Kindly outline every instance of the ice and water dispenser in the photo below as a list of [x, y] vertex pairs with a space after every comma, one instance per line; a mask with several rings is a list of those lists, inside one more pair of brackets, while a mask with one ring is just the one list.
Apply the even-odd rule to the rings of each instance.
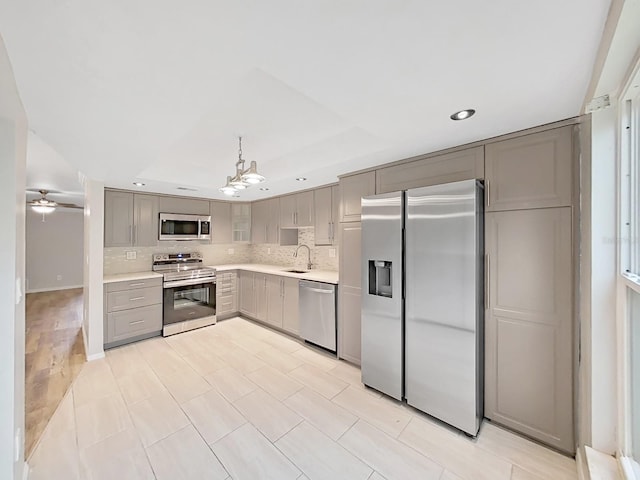
[[369, 260], [369, 294], [374, 295], [391, 298], [392, 296], [392, 262], [388, 261], [374, 260]]

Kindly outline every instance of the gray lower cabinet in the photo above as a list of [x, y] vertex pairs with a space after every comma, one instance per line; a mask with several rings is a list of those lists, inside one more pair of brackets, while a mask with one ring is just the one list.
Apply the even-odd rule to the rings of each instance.
[[239, 304], [239, 309], [241, 313], [254, 318], [256, 314], [256, 303], [254, 287], [254, 273], [247, 271], [240, 271], [239, 276], [240, 281]]
[[299, 335], [299, 280], [294, 278], [282, 277], [283, 293], [283, 309], [282, 328], [286, 331], [295, 335]]
[[110, 283], [104, 285], [104, 348], [109, 348], [161, 334], [162, 328], [162, 277], [144, 280]]
[[236, 272], [225, 272], [223, 273], [218, 273], [216, 281], [216, 314], [219, 320], [235, 315], [239, 311], [238, 298], [238, 276]]
[[573, 323], [572, 254], [572, 211], [570, 207], [486, 213], [485, 217], [488, 293], [485, 327], [485, 417], [568, 453], [574, 453], [573, 370], [574, 348], [572, 338]]
[[255, 314], [255, 319], [262, 321], [267, 321], [267, 275], [260, 273], [254, 273]]
[[339, 267], [340, 287], [338, 291], [338, 357], [359, 365], [361, 361], [361, 224], [357, 222], [340, 224], [340, 250]]
[[283, 283], [284, 277], [269, 275], [266, 278], [266, 305], [267, 309], [265, 321], [271, 325], [279, 328], [283, 328], [283, 300], [284, 292]]

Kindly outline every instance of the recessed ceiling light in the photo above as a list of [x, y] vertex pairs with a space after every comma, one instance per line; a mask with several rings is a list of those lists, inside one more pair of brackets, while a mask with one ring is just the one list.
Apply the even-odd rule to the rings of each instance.
[[270, 189], [267, 187], [261, 187], [260, 190], [263, 191], [267, 191]]
[[305, 181], [308, 179], [305, 177], [297, 177], [296, 180], [299, 181]]
[[463, 120], [469, 118], [475, 114], [475, 110], [473, 109], [466, 109], [453, 113], [450, 117], [451, 119], [456, 121], [461, 120]]
[[134, 185], [138, 187], [146, 186], [145, 185], [145, 183], [139, 182], [133, 182], [133, 186]]

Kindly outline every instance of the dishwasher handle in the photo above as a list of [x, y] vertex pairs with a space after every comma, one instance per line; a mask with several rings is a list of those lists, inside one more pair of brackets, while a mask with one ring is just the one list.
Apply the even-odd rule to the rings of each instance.
[[314, 288], [310, 287], [302, 286], [303, 289], [310, 291], [325, 294], [332, 294], [334, 293], [333, 290], [323, 289]]

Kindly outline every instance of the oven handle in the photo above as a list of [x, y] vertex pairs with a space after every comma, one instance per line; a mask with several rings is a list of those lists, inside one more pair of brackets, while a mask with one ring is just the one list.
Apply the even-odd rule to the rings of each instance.
[[194, 278], [192, 279], [180, 280], [176, 281], [166, 282], [163, 283], [163, 288], [168, 288], [186, 286], [190, 285], [205, 284], [216, 284], [216, 279], [206, 278]]

